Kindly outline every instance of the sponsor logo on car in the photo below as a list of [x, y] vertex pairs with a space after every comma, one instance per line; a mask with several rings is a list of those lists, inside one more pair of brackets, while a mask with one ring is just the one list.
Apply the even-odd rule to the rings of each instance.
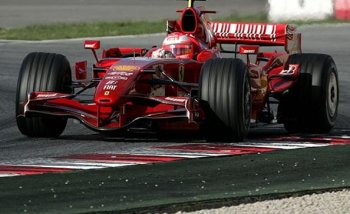
[[163, 43], [165, 45], [178, 44], [185, 41], [187, 41], [190, 39], [186, 36], [181, 36], [176, 35], [172, 36], [168, 36], [167, 39], [166, 37]]
[[55, 97], [59, 94], [56, 93], [52, 93], [54, 94], [39, 94], [38, 93], [37, 98], [46, 98]]
[[117, 86], [115, 85], [105, 85], [103, 88], [103, 90], [109, 90], [114, 91], [115, 90]]
[[126, 80], [129, 78], [122, 76], [106, 76], [105, 79], [108, 80]]
[[123, 76], [130, 76], [134, 74], [135, 73], [130, 72], [118, 71], [114, 71], [112, 72], [108, 72], [108, 75], [112, 76], [116, 75]]
[[165, 100], [176, 102], [184, 102], [187, 100], [184, 98], [178, 98], [166, 97]]
[[139, 66], [129, 65], [115, 65], [117, 66], [113, 66], [111, 69], [114, 71], [135, 71], [140, 69], [140, 67]]
[[297, 64], [290, 64], [288, 70], [282, 70], [280, 73], [280, 75], [287, 76], [296, 76], [298, 71], [299, 65]]

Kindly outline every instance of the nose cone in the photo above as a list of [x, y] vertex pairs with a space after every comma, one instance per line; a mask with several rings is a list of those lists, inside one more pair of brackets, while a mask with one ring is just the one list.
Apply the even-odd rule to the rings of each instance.
[[125, 58], [112, 65], [103, 78], [97, 87], [95, 95], [95, 100], [96, 104], [103, 106], [110, 106], [117, 105], [121, 98], [125, 95], [129, 93], [130, 89], [134, 86], [134, 82], [140, 74], [142, 69], [151, 65], [155, 61], [148, 58]]
[[121, 65], [117, 64], [112, 66], [106, 73], [103, 79], [99, 84], [97, 88], [95, 98], [95, 102], [99, 105], [105, 106], [109, 106], [114, 105], [120, 100], [121, 96], [125, 95], [133, 84], [133, 83], [140, 72], [140, 67], [135, 65]]

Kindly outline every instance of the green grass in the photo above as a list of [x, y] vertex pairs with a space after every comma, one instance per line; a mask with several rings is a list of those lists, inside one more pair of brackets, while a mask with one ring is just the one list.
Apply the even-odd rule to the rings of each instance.
[[[0, 28], [0, 39], [13, 40], [38, 40], [61, 39], [88, 37], [114, 36], [123, 35], [148, 34], [154, 33], [165, 32], [166, 20], [161, 21], [155, 21], [151, 22], [143, 21], [115, 22], [78, 23], [69, 24], [59, 23], [47, 25], [36, 25], [20, 28], [14, 28], [8, 29]], [[217, 21], [240, 22], [268, 22], [267, 14], [259, 14], [252, 16], [238, 16], [232, 15], [228, 17], [217, 19]], [[341, 22], [333, 18], [321, 21], [314, 21], [310, 20], [304, 21], [295, 21], [290, 23], [300, 25], [308, 24], [331, 23], [337, 23]]]
[[140, 21], [136, 22], [107, 22], [85, 23], [79, 23], [69, 24], [59, 23], [47, 25], [35, 25], [21, 28], [5, 29], [0, 29], [0, 39], [15, 40], [36, 40], [59, 39], [86, 37], [114, 36], [121, 35], [128, 35], [137, 34], [152, 33], [163, 32], [166, 25], [165, 21], [148, 22], [144, 21]]

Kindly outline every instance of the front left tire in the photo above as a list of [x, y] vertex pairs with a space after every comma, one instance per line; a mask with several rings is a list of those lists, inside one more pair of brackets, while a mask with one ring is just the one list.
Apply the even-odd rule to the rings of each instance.
[[212, 141], [242, 141], [249, 131], [251, 112], [251, 103], [250, 82], [246, 64], [240, 59], [217, 58], [209, 60], [203, 65], [200, 77], [199, 86], [199, 98], [203, 109], [204, 109], [206, 119], [201, 123], [201, 128], [206, 139]]
[[71, 84], [71, 70], [70, 65], [66, 57], [60, 54], [48, 53], [34, 52], [29, 54], [25, 57], [21, 66], [17, 84], [16, 101], [16, 120], [18, 128], [22, 134], [32, 137], [57, 137], [63, 133], [67, 123], [67, 118], [40, 115], [31, 117], [24, 117], [24, 106], [27, 100], [28, 94], [35, 91], [51, 91], [65, 93], [72, 93]]

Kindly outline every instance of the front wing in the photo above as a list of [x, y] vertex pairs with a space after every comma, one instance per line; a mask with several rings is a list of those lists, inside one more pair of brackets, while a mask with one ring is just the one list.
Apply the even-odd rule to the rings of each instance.
[[[203, 118], [203, 113], [200, 109], [196, 99], [189, 97], [152, 97], [132, 96], [124, 97], [127, 101], [121, 106], [100, 106], [93, 102], [87, 103], [81, 102], [77, 99], [75, 99], [75, 94], [65, 94], [53, 92], [33, 92], [28, 95], [28, 100], [24, 107], [24, 115], [19, 115], [25, 117], [32, 117], [38, 115], [47, 115], [73, 118], [77, 119], [89, 128], [98, 131], [111, 131], [130, 127], [137, 122], [143, 120], [173, 120], [184, 121], [185, 123], [192, 124], [191, 127], [201, 118]], [[151, 105], [138, 105], [139, 102], [148, 103]]]

